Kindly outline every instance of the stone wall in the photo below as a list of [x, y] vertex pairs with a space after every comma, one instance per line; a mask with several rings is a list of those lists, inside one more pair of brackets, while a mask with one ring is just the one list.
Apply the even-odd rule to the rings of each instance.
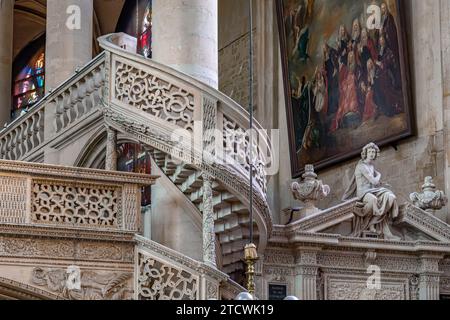
[[[406, 1], [407, 30], [414, 106], [415, 110], [417, 132], [416, 136], [399, 143], [397, 151], [391, 147], [384, 148], [378, 162], [378, 168], [402, 202], [406, 201], [410, 193], [419, 190], [426, 176], [433, 176], [437, 187], [442, 190], [450, 191], [448, 175], [449, 150], [448, 143], [448, 112], [444, 112], [444, 102], [449, 106], [448, 91], [449, 82], [448, 77], [448, 64], [442, 61], [449, 58], [442, 54], [448, 51], [450, 41], [446, 32], [449, 26], [449, 19], [444, 18], [449, 14], [449, 1], [419, 0]], [[277, 54], [278, 40], [266, 41], [258, 49], [272, 56], [274, 70], [270, 71], [264, 64], [259, 64], [258, 74], [260, 81], [270, 81], [269, 73], [277, 75], [271, 86], [274, 104], [264, 104], [264, 109], [271, 108], [257, 114], [258, 120], [266, 124], [270, 123], [265, 115], [270, 113], [272, 119], [278, 118], [278, 122], [273, 124], [273, 128], [280, 128], [280, 174], [271, 178], [271, 187], [272, 209], [275, 215], [280, 214], [283, 209], [301, 205], [292, 200], [289, 189], [291, 182], [290, 162], [287, 151], [287, 126], [284, 95], [280, 60]], [[348, 184], [359, 159], [355, 159], [318, 172], [321, 179], [331, 186], [332, 193], [328, 199], [319, 205], [323, 208], [338, 204]], [[271, 22], [274, 27], [274, 38], [278, 28], [270, 10], [274, 0], [262, 0], [266, 7], [264, 12], [258, 12], [257, 19], [263, 20], [257, 25], [266, 25]], [[450, 218], [445, 209], [437, 215], [445, 220]], [[267, 96], [267, 92], [259, 90], [259, 100]], [[274, 221], [279, 221], [276, 216]]]
[[[247, 109], [249, 104], [249, 45], [250, 39], [249, 35], [248, 12], [247, 1], [231, 0], [219, 0], [219, 90], [230, 97], [242, 106]], [[256, 89], [257, 85], [256, 68], [256, 61], [254, 64], [254, 90], [255, 88], [254, 100], [256, 106]], [[254, 57], [256, 60], [256, 39], [254, 39]], [[256, 37], [256, 29], [254, 25], [253, 32], [253, 36]]]

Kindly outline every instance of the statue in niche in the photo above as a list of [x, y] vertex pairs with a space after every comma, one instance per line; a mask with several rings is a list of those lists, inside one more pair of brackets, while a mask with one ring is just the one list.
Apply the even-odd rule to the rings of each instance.
[[378, 157], [380, 153], [379, 147], [375, 143], [370, 143], [363, 148], [361, 155], [362, 159], [356, 167], [355, 172], [350, 185], [343, 196], [344, 201], [357, 197], [361, 205], [361, 210], [355, 213], [355, 218], [353, 224], [353, 237], [361, 237], [368, 233], [376, 235], [381, 238], [393, 240], [400, 240], [400, 238], [393, 235], [389, 226], [389, 221], [397, 218], [399, 214], [399, 208], [397, 198], [392, 191], [383, 186], [381, 179], [381, 174], [374, 168], [374, 162]]

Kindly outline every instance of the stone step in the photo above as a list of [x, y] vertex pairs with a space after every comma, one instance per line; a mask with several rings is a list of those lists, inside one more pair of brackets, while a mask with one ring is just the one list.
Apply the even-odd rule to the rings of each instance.
[[171, 178], [172, 181], [177, 185], [183, 184], [186, 180], [189, 177], [194, 173], [197, 171], [185, 163], [177, 167], [174, 173]]

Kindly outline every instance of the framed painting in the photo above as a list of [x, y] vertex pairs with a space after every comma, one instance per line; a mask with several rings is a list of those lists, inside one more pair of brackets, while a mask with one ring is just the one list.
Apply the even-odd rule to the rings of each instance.
[[413, 108], [411, 102], [410, 78], [405, 30], [405, 14], [402, 0], [277, 0], [277, 12], [281, 46], [292, 169], [294, 178], [301, 175], [306, 164], [312, 164], [319, 169], [350, 159], [359, 154], [362, 147], [371, 141], [381, 146], [392, 144], [413, 134]]

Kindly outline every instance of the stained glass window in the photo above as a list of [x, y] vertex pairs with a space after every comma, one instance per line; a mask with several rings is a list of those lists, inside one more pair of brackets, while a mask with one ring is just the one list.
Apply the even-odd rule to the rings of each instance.
[[[129, 143], [119, 144], [118, 151], [118, 170], [124, 172], [129, 172], [147, 174], [151, 174], [151, 156], [149, 152], [144, 149], [141, 145]], [[151, 186], [147, 187], [142, 187], [142, 206], [147, 206], [151, 204]]]
[[44, 48], [40, 48], [32, 57], [28, 62], [14, 78], [13, 89], [13, 103], [12, 118], [14, 119], [30, 109], [32, 106], [44, 96], [45, 84], [45, 57]]
[[151, 53], [152, 30], [152, 3], [153, 2], [149, 1], [145, 10], [142, 20], [139, 38], [138, 43], [138, 52], [148, 58], [151, 58], [152, 52]]
[[137, 38], [137, 53], [142, 55], [148, 58], [152, 58], [152, 0], [131, 0], [126, 2], [124, 6], [116, 28], [116, 32], [123, 32]]

